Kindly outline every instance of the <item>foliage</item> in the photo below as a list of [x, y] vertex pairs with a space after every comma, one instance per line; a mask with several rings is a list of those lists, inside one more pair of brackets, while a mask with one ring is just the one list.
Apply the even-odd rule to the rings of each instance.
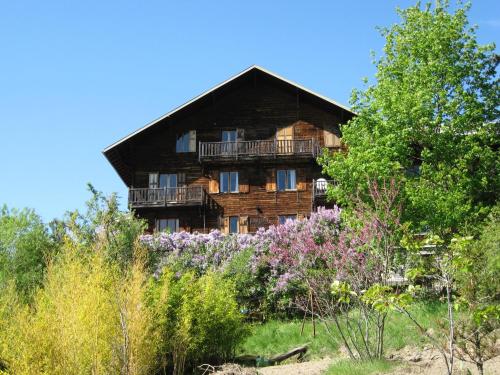
[[376, 361], [354, 362], [347, 360], [340, 360], [331, 365], [327, 370], [326, 375], [359, 375], [380, 374], [388, 372], [396, 367], [397, 363], [381, 359]]
[[398, 11], [401, 22], [381, 31], [386, 40], [383, 56], [376, 61], [376, 82], [363, 91], [355, 90], [352, 96], [353, 107], [358, 115], [342, 128], [343, 140], [348, 149], [347, 153], [324, 154], [320, 159], [324, 172], [336, 179], [338, 183], [330, 189], [329, 196], [344, 207], [353, 206], [352, 193], [360, 190], [360, 198], [367, 197], [369, 182], [395, 179], [402, 185], [402, 197], [406, 207], [404, 220], [412, 223], [415, 230], [429, 229], [441, 235], [463, 229], [464, 225], [472, 225], [483, 217], [495, 202], [499, 187], [499, 175], [496, 170], [500, 160], [495, 148], [498, 138], [498, 117], [499, 89], [493, 45], [480, 46], [476, 39], [475, 28], [469, 28], [467, 17], [468, 6], [457, 9], [455, 13], [448, 12], [448, 1], [438, 1], [434, 7], [429, 4], [423, 8], [419, 5]]
[[157, 253], [160, 258], [158, 266], [159, 271], [166, 267], [179, 272], [194, 270], [199, 276], [211, 270], [216, 271], [223, 270], [239, 252], [251, 246], [252, 235], [224, 235], [218, 230], [213, 230], [207, 234], [198, 233], [178, 232], [170, 233], [164, 232], [142, 235], [141, 242], [147, 246], [151, 251]]
[[[86, 204], [88, 209], [84, 214], [77, 211], [67, 213], [65, 220], [58, 225], [64, 227], [56, 232], [62, 232], [62, 236], [68, 236], [85, 248], [90, 248], [97, 242], [103, 249], [103, 253], [108, 260], [119, 265], [123, 269], [134, 262], [134, 248], [137, 238], [144, 233], [146, 226], [146, 222], [135, 217], [134, 212], [128, 211], [124, 212], [119, 210], [117, 197], [114, 193], [108, 197], [105, 196], [89, 184], [88, 188], [92, 195], [91, 199]], [[148, 254], [146, 264], [149, 268], [154, 267], [156, 260], [154, 254]]]
[[12, 279], [17, 290], [24, 299], [29, 299], [39, 286], [42, 284], [48, 260], [57, 252], [57, 245], [52, 239], [49, 232], [39, 216], [32, 210], [26, 209], [20, 211], [16, 210], [10, 210], [5, 206], [0, 209], [0, 290]]
[[130, 274], [122, 275], [115, 266], [110, 265], [99, 252], [85, 256], [70, 243], [66, 243], [61, 258], [49, 265], [44, 287], [36, 294], [32, 308], [17, 302], [14, 294], [4, 296], [10, 308], [10, 312], [0, 314], [2, 333], [0, 340], [0, 357], [6, 362], [9, 373], [22, 374], [76, 374], [99, 373], [149, 374], [154, 364], [155, 349], [157, 345], [152, 316], [144, 304], [146, 276], [141, 265], [136, 264]]
[[500, 243], [500, 210], [498, 205], [493, 211], [489, 220], [484, 226], [479, 240], [473, 241], [469, 238], [457, 238], [453, 243], [455, 255], [453, 260], [454, 280], [459, 297], [455, 303], [456, 308], [466, 312], [457, 322], [454, 332], [458, 357], [477, 365], [479, 373], [483, 373], [484, 362], [499, 354], [499, 350], [496, 344], [499, 335], [498, 330], [500, 326], [500, 286], [498, 282], [491, 282], [500, 279], [499, 255]]
[[153, 307], [161, 334], [162, 341], [161, 356], [164, 363], [172, 359], [173, 371], [176, 375], [184, 373], [186, 361], [189, 368], [202, 363], [216, 363], [233, 358], [236, 347], [248, 332], [242, 322], [243, 317], [240, 312], [235, 297], [235, 288], [232, 282], [213, 272], [209, 272], [198, 278], [194, 272], [188, 272], [179, 277], [171, 270], [165, 269], [158, 280], [151, 285], [149, 302]]
[[[253, 314], [257, 313], [263, 316], [290, 309], [295, 295], [302, 293], [304, 288], [300, 285], [300, 271], [307, 269], [320, 259], [313, 259], [320, 253], [327, 257], [331, 243], [338, 230], [340, 215], [340, 209], [328, 210], [321, 208], [316, 213], [312, 213], [310, 218], [296, 221], [289, 220], [284, 225], [272, 226], [268, 229], [261, 228], [255, 235], [224, 235], [215, 230], [207, 234], [181, 232], [177, 233], [158, 233], [142, 236], [141, 241], [152, 251], [156, 252], [160, 258], [160, 266], [167, 266], [172, 270], [181, 274], [194, 270], [198, 276], [210, 271], [222, 272], [225, 277], [236, 281], [238, 300], [244, 310]], [[297, 259], [304, 259], [301, 263], [293, 264], [292, 252]]]
[[[241, 347], [240, 352], [246, 354], [254, 354], [269, 357], [286, 352], [292, 348], [308, 343], [308, 350], [307, 354], [309, 359], [323, 358], [327, 357], [335, 358], [342, 345], [342, 339], [338, 330], [328, 333], [324, 325], [316, 323], [315, 327], [316, 336], [313, 335], [313, 325], [311, 320], [308, 316], [304, 323], [304, 328], [301, 334], [303, 319], [285, 320], [270, 320], [263, 323], [253, 324], [251, 334], [244, 342]], [[421, 347], [428, 344], [427, 340], [423, 337], [417, 327], [408, 324], [406, 317], [401, 314], [389, 314], [386, 323], [386, 345], [388, 349], [399, 350], [406, 346]], [[437, 331], [438, 321], [446, 310], [446, 304], [439, 302], [430, 302], [426, 300], [417, 302], [408, 307], [412, 315], [416, 317], [423, 325]]]

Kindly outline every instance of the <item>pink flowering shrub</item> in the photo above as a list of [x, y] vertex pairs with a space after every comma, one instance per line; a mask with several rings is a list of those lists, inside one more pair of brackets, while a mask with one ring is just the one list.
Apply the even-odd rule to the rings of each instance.
[[239, 281], [239, 289], [243, 298], [239, 301], [251, 309], [257, 306], [260, 311], [265, 304], [265, 309], [274, 311], [282, 307], [291, 306], [297, 295], [303, 292], [304, 275], [310, 270], [323, 269], [329, 264], [334, 264], [339, 261], [335, 249], [340, 233], [340, 208], [329, 209], [319, 208], [310, 218], [302, 220], [287, 220], [285, 224], [273, 226], [267, 229], [262, 228], [254, 235], [224, 235], [218, 229], [206, 234], [181, 232], [172, 234], [162, 233], [142, 236], [141, 240], [153, 251], [159, 252], [161, 258], [159, 270], [168, 267], [180, 274], [188, 270], [194, 270], [201, 275], [210, 270], [222, 272]]

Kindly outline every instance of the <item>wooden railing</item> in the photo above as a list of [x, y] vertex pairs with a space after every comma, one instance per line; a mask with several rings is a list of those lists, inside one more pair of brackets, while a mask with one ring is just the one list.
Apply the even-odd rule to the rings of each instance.
[[333, 180], [328, 180], [322, 179], [314, 180], [314, 178], [312, 183], [313, 187], [313, 199], [318, 198], [325, 198], [328, 188], [328, 186], [334, 185], [337, 183]]
[[275, 158], [279, 156], [286, 156], [290, 155], [316, 157], [319, 151], [319, 147], [315, 139], [295, 139], [293, 140], [257, 140], [226, 142], [199, 142], [199, 160], [229, 159], [233, 160], [260, 157], [266, 157]]
[[133, 208], [142, 207], [161, 207], [181, 205], [201, 205], [205, 203], [206, 199], [206, 194], [204, 188], [201, 186], [192, 186], [188, 187], [164, 188], [129, 188], [129, 206]]

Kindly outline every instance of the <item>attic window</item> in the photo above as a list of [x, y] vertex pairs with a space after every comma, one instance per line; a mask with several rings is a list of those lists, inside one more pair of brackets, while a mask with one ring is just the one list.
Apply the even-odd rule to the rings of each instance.
[[176, 143], [176, 152], [178, 153], [189, 152], [196, 152], [196, 130], [191, 130], [189, 131], [184, 133], [179, 136], [178, 137]]

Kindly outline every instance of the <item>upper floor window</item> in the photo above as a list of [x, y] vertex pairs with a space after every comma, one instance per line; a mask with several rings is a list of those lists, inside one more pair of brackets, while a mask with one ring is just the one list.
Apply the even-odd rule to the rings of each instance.
[[161, 219], [157, 220], [157, 230], [160, 231], [167, 231], [170, 233], [178, 232], [179, 230], [179, 219], [173, 218], [169, 219]]
[[191, 130], [182, 134], [177, 137], [176, 146], [176, 152], [178, 153], [189, 152], [196, 152], [196, 130]]
[[287, 220], [296, 220], [297, 216], [295, 215], [281, 215], [279, 216], [278, 217], [278, 221], [280, 225], [284, 225]]
[[222, 131], [222, 142], [236, 142], [237, 138], [237, 130], [226, 130]]
[[238, 172], [221, 172], [220, 175], [220, 192], [223, 193], [234, 193], [239, 192], [239, 176]]
[[285, 141], [286, 140], [293, 140], [294, 136], [294, 130], [293, 126], [290, 126], [286, 127], [278, 128], [276, 134], [276, 139], [279, 140]]
[[296, 190], [296, 171], [294, 170], [278, 170], [277, 173], [277, 190], [280, 191], [292, 190]]

